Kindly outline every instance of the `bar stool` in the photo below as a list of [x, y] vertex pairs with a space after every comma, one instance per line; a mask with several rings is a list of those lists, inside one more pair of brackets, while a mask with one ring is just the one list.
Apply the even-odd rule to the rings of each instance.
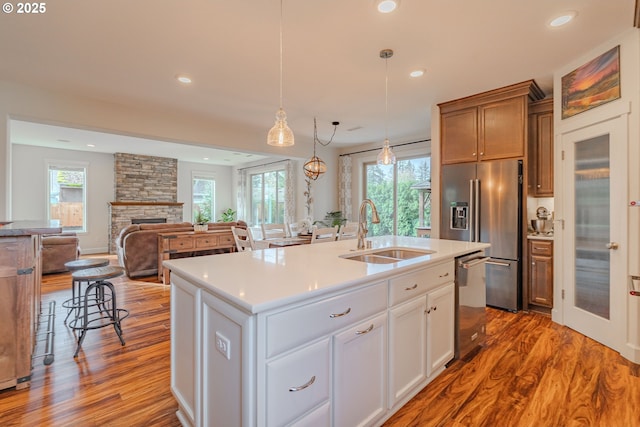
[[91, 329], [96, 329], [112, 325], [123, 347], [125, 342], [122, 336], [122, 330], [120, 322], [129, 315], [128, 310], [117, 307], [116, 293], [113, 284], [107, 280], [124, 275], [124, 268], [113, 266], [104, 266], [79, 270], [72, 273], [74, 282], [86, 282], [88, 286], [83, 295], [80, 295], [81, 304], [74, 319], [68, 324], [71, 329], [81, 331], [74, 356], [77, 357], [87, 331]]
[[[65, 325], [69, 317], [73, 311], [76, 311], [76, 318], [77, 316], [77, 310], [82, 306], [81, 295], [82, 297], [81, 285], [81, 281], [72, 280], [72, 298], [68, 299], [62, 303], [62, 307], [67, 308], [67, 314], [64, 320]], [[87, 258], [85, 259], [80, 259], [67, 262], [64, 264], [65, 268], [71, 272], [90, 268], [101, 267], [109, 265], [109, 260], [101, 258]]]

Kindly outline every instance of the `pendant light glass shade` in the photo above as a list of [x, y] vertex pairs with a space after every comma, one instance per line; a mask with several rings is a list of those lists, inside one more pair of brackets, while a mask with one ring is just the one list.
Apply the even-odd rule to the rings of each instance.
[[282, 23], [283, 9], [283, 0], [280, 0], [280, 22], [279, 43], [280, 65], [279, 75], [280, 79], [280, 107], [276, 114], [276, 120], [274, 125], [268, 133], [267, 140], [268, 145], [282, 147], [295, 145], [294, 136], [292, 130], [287, 126], [286, 114], [282, 107], [283, 80], [283, 27]]
[[389, 144], [389, 140], [385, 139], [382, 151], [380, 151], [377, 157], [377, 164], [382, 165], [391, 165], [396, 163], [396, 157], [391, 148]]
[[268, 145], [277, 146], [281, 147], [294, 145], [294, 136], [292, 130], [287, 126], [286, 114], [282, 108], [277, 111], [275, 123], [268, 133], [267, 141]]
[[392, 165], [396, 163], [396, 157], [391, 148], [388, 137], [388, 58], [393, 57], [393, 50], [389, 49], [380, 50], [380, 57], [385, 59], [385, 138], [382, 151], [377, 155], [377, 164], [382, 165]]

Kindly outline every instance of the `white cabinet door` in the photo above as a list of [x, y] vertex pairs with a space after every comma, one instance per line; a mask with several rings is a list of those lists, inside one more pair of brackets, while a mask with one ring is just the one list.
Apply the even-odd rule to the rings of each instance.
[[[171, 388], [179, 406], [177, 415], [183, 424], [194, 425], [200, 424], [196, 401], [200, 378], [196, 373], [199, 357], [199, 348], [200, 342], [198, 335], [200, 328], [199, 305], [200, 289], [175, 275], [172, 279], [172, 286], [170, 298], [171, 322]], [[179, 335], [173, 331], [180, 331]]]
[[[330, 379], [330, 341], [328, 337], [316, 343], [304, 346], [290, 354], [268, 362], [266, 368], [266, 377], [267, 381], [266, 392], [267, 426], [277, 426], [288, 425], [290, 422], [323, 403], [329, 401]], [[312, 418], [316, 417], [320, 414], [314, 414]]]
[[334, 390], [332, 402], [334, 407], [334, 426], [339, 427], [346, 426], [351, 427], [370, 424], [386, 412], [387, 368], [387, 316], [386, 312], [368, 320], [360, 323], [334, 336]]
[[426, 296], [424, 295], [390, 310], [389, 321], [389, 408], [393, 406], [418, 384], [426, 379], [426, 346], [426, 317], [427, 303]]
[[430, 376], [454, 357], [455, 345], [455, 286], [453, 282], [443, 287], [433, 291], [427, 294], [427, 376]]

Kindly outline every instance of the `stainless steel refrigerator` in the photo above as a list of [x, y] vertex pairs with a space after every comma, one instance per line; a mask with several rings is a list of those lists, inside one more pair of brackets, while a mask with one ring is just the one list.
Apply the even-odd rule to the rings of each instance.
[[446, 165], [442, 167], [442, 187], [441, 238], [448, 239], [490, 243], [491, 247], [485, 251], [490, 260], [486, 263], [486, 305], [516, 311], [522, 308], [521, 274], [522, 240], [522, 161], [509, 159], [465, 164]]

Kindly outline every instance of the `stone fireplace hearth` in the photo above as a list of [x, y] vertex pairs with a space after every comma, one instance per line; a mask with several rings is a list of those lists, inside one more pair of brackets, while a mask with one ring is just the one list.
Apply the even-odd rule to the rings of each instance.
[[115, 200], [109, 203], [110, 212], [109, 243], [109, 253], [116, 253], [115, 241], [121, 230], [132, 224], [132, 219], [154, 219], [163, 218], [168, 223], [177, 223], [183, 221], [183, 202], [177, 202], [177, 159], [121, 153], [114, 154]]

